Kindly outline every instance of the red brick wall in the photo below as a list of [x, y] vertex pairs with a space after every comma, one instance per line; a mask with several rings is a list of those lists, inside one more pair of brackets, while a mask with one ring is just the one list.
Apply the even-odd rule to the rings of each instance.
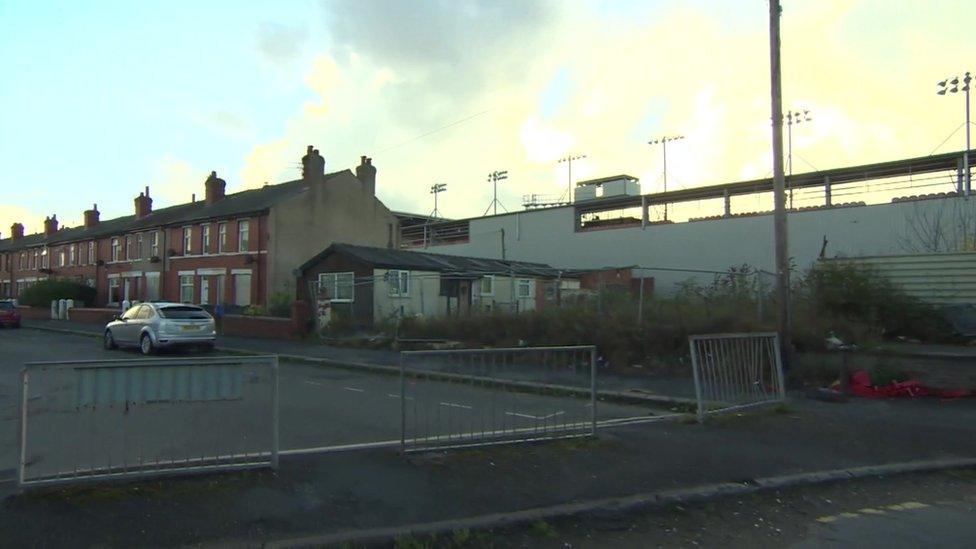
[[19, 306], [18, 309], [21, 315], [22, 319], [33, 320], [42, 320], [51, 318], [51, 313], [50, 308], [31, 307]]
[[106, 324], [112, 320], [115, 316], [119, 314], [119, 311], [115, 309], [93, 308], [73, 308], [68, 311], [69, 320], [75, 322], [97, 324]]
[[253, 337], [272, 339], [297, 339], [292, 319], [282, 318], [235, 315], [227, 315], [222, 318], [221, 334], [230, 336]]

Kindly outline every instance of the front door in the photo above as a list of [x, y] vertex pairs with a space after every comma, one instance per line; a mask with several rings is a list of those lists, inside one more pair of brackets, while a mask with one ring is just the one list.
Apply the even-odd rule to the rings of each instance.
[[470, 314], [471, 298], [470, 294], [471, 288], [471, 281], [464, 280], [459, 281], [458, 304], [458, 312], [459, 316], [466, 316]]
[[200, 289], [200, 296], [199, 305], [205, 305], [210, 303], [209, 296], [209, 277], [205, 276], [201, 276]]

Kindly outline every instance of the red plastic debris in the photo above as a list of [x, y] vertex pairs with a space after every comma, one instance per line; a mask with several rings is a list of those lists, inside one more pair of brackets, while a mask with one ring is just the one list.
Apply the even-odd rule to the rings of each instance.
[[928, 396], [933, 396], [948, 399], [960, 398], [973, 395], [973, 391], [965, 389], [936, 389], [923, 386], [918, 380], [911, 380], [900, 382], [893, 382], [889, 385], [879, 386], [872, 385], [869, 373], [864, 370], [859, 370], [850, 375], [850, 392], [855, 395], [867, 398], [884, 398], [907, 397], [912, 398]]

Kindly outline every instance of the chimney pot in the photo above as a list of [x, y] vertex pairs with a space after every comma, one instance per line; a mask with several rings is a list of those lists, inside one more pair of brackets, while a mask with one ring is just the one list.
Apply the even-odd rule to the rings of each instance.
[[136, 218], [142, 218], [150, 214], [152, 210], [152, 200], [149, 196], [148, 191], [148, 185], [144, 192], [140, 192], [139, 196], [134, 199], [135, 213]]
[[83, 212], [84, 220], [84, 228], [91, 228], [99, 224], [99, 213], [97, 208], [97, 204], [93, 204], [92, 209]]
[[206, 205], [211, 205], [223, 199], [225, 195], [226, 182], [218, 177], [216, 171], [212, 171], [210, 175], [205, 182], [205, 199]]
[[370, 195], [375, 195], [375, 190], [376, 168], [372, 166], [371, 161], [372, 159], [366, 156], [361, 156], [361, 163], [356, 169], [356, 176], [361, 182], [365, 191]]
[[58, 231], [58, 221], [55, 214], [51, 214], [53, 215], [45, 219], [44, 224], [44, 232], [45, 236], [50, 236], [54, 234]]
[[24, 227], [22, 223], [17, 222], [12, 224], [11, 229], [11, 240], [18, 240], [24, 236]]

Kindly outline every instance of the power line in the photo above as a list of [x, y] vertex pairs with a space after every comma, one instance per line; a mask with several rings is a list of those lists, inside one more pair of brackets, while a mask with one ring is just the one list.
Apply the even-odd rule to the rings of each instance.
[[488, 109], [437, 128], [429, 131], [410, 139], [380, 150], [380, 153], [388, 151], [413, 142], [452, 127], [463, 123], [490, 112], [493, 109]]

